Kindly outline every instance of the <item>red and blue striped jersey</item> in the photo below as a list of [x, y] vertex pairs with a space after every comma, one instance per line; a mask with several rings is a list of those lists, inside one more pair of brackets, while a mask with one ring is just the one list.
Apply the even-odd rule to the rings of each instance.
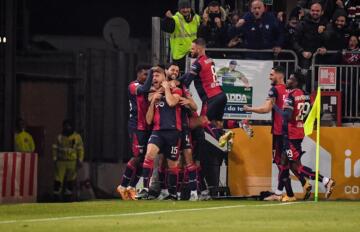
[[291, 139], [303, 139], [304, 137], [304, 133], [303, 122], [304, 118], [309, 110], [310, 106], [310, 102], [306, 102], [307, 98], [307, 97], [301, 89], [294, 89], [290, 91], [287, 94], [285, 99], [283, 108], [285, 109], [287, 108], [292, 110], [292, 114], [288, 122], [288, 138]]
[[223, 91], [217, 79], [213, 60], [204, 55], [196, 59], [192, 65], [191, 68], [192, 73], [196, 74], [198, 76], [194, 78], [194, 84], [201, 99], [203, 101], [222, 93]]
[[[285, 84], [277, 84], [279, 85], [272, 86], [272, 87], [269, 91], [267, 99], [273, 99], [275, 104], [279, 109], [283, 109], [284, 100], [287, 92]], [[282, 122], [283, 120], [282, 115], [273, 108], [272, 111], [272, 134], [277, 135], [282, 135]]]
[[134, 129], [141, 130], [148, 130], [151, 128], [147, 125], [146, 120], [146, 115], [149, 105], [149, 103], [147, 99], [147, 96], [143, 94], [136, 94], [136, 91], [137, 87], [141, 85], [136, 79], [135, 81], [131, 82], [128, 87], [129, 107], [130, 114], [128, 123], [129, 127]]
[[[154, 115], [153, 124], [153, 130], [157, 131], [164, 130], [176, 130], [181, 131], [182, 129], [181, 116], [181, 105], [179, 104], [173, 107], [170, 107], [166, 101], [165, 96], [166, 95], [163, 95], [160, 100], [155, 103]], [[182, 90], [176, 87], [175, 88], [171, 88], [171, 93], [173, 94], [177, 94], [182, 97]]]

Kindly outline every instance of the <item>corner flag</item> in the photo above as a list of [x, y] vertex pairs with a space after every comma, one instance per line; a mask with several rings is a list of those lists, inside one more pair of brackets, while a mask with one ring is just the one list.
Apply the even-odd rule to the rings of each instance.
[[321, 100], [321, 96], [320, 85], [317, 90], [317, 94], [313, 106], [305, 123], [304, 124], [304, 132], [306, 136], [312, 134], [315, 120], [316, 118], [317, 123], [316, 144], [316, 152], [315, 177], [315, 190], [314, 201], [317, 202], [318, 200], [318, 190], [319, 186], [318, 185], [319, 171], [319, 167], [320, 147], [320, 120]]
[[318, 88], [315, 100], [311, 110], [304, 124], [304, 130], [305, 136], [311, 135], [312, 134], [314, 125], [315, 119], [319, 119], [317, 120], [320, 121], [320, 113], [318, 117], [317, 113], [319, 109], [319, 113], [320, 112], [321, 106], [321, 96], [320, 87], [318, 87]]

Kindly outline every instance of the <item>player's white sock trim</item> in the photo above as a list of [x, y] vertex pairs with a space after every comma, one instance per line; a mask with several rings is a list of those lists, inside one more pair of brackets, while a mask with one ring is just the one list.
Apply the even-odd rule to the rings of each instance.
[[323, 177], [323, 181], [321, 182], [325, 185], [323, 186], [326, 186], [330, 179], [327, 177]]

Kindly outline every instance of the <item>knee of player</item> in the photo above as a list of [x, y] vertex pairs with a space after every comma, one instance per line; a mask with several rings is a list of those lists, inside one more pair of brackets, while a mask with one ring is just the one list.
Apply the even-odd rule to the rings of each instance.
[[169, 159], [167, 159], [168, 168], [171, 169], [177, 169], [178, 167], [178, 161], [174, 161]]

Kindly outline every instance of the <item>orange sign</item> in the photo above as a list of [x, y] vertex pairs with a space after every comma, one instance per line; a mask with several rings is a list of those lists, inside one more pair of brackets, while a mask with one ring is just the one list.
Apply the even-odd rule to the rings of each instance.
[[[234, 146], [232, 151], [229, 155], [229, 175], [228, 182], [232, 196], [240, 196], [257, 195], [262, 191], [274, 190], [277, 182], [277, 168], [272, 166], [272, 137], [270, 133], [270, 127], [266, 126], [254, 126], [255, 137], [250, 139], [240, 130], [235, 130]], [[321, 149], [320, 156], [320, 173], [336, 180], [336, 185], [333, 193], [330, 199], [360, 199], [360, 147], [357, 142], [360, 141], [360, 128], [328, 127], [322, 127], [320, 134]], [[306, 152], [302, 158], [302, 163], [307, 166], [314, 169], [315, 165], [315, 136], [311, 135], [310, 137], [306, 137], [302, 145]], [[298, 180], [292, 177], [292, 183], [295, 193], [302, 193], [302, 189]], [[321, 194], [324, 192], [324, 187], [321, 183], [319, 188]], [[323, 198], [323, 193], [319, 196]], [[314, 182], [311, 183], [315, 186]]]

